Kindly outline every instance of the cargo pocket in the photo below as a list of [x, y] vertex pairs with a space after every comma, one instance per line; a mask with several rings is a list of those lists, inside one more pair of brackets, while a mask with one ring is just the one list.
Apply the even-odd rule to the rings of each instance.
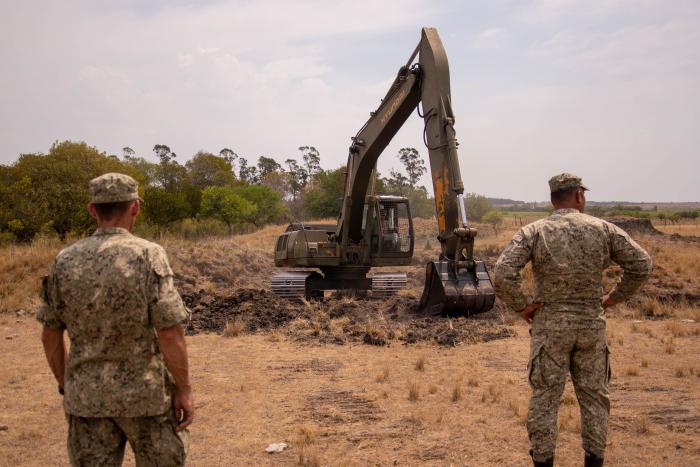
[[531, 387], [535, 387], [544, 383], [541, 372], [541, 364], [540, 359], [543, 349], [544, 345], [541, 343], [532, 349], [528, 363], [528, 381]]

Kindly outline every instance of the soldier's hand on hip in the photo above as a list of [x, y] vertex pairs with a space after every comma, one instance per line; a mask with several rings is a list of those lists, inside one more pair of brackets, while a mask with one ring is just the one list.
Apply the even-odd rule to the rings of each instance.
[[175, 411], [175, 415], [178, 422], [176, 429], [176, 431], [181, 431], [192, 423], [194, 416], [195, 407], [191, 389], [176, 389], [176, 393], [173, 400], [173, 404]]
[[601, 300], [601, 304], [604, 309], [607, 308], [611, 307], [617, 304], [618, 302], [611, 298], [610, 294], [606, 294]]
[[545, 303], [530, 303], [524, 308], [518, 312], [521, 316], [526, 322], [531, 323], [534, 317], [535, 311], [543, 307]]

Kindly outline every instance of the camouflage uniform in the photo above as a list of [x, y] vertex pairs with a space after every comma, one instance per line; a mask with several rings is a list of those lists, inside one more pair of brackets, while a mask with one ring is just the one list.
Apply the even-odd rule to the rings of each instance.
[[[589, 453], [602, 458], [605, 451], [610, 404], [608, 394], [610, 375], [609, 353], [605, 333], [604, 311], [601, 305], [603, 272], [613, 261], [623, 268], [624, 274], [609, 295], [617, 302], [627, 299], [644, 283], [651, 270], [651, 260], [647, 253], [620, 228], [603, 220], [583, 214], [574, 209], [558, 209], [548, 217], [525, 226], [517, 232], [498, 260], [494, 270], [494, 284], [499, 297], [516, 311], [524, 309], [528, 302], [521, 288], [521, 271], [528, 262], [532, 263], [534, 278], [534, 296], [531, 303], [544, 303], [544, 307], [535, 312], [531, 332], [532, 337], [528, 369], [528, 379], [533, 391], [529, 406], [527, 425], [535, 462], [553, 458], [556, 445], [558, 408], [569, 371], [580, 404], [583, 448]], [[562, 177], [567, 184], [572, 176], [564, 174], [549, 181], [553, 193]]]
[[[47, 327], [67, 330], [71, 343], [66, 369], [64, 406], [69, 422], [68, 447], [72, 465], [120, 465], [126, 439], [130, 442], [139, 465], [183, 465], [189, 435], [185, 432], [175, 433], [171, 402], [174, 382], [158, 346], [156, 331], [176, 325], [188, 317], [188, 313], [173, 283], [173, 275], [163, 247], [132, 235], [125, 228], [98, 229], [93, 235], [61, 251], [44, 281], [44, 303], [36, 317]], [[137, 197], [135, 181], [121, 174], [108, 174], [91, 181], [91, 199], [106, 202], [123, 201], [126, 193], [133, 199]]]

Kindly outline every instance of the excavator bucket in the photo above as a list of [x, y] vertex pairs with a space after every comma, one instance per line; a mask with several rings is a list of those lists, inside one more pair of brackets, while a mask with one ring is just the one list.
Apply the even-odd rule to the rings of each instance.
[[431, 314], [446, 314], [467, 316], [488, 311], [492, 308], [495, 300], [495, 293], [485, 265], [483, 261], [475, 261], [474, 269], [454, 269], [447, 260], [428, 262], [426, 269], [426, 277], [424, 289], [420, 304], [421, 311]]

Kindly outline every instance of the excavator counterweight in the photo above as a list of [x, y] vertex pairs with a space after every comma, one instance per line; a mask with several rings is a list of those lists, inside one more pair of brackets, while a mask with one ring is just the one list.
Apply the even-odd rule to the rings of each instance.
[[406, 284], [406, 275], [402, 273], [375, 273], [370, 277], [366, 276], [372, 267], [410, 265], [413, 252], [414, 234], [408, 201], [405, 197], [375, 195], [373, 188], [377, 159], [410, 115], [420, 105], [424, 122], [424, 141], [429, 153], [430, 171], [434, 189], [436, 212], [441, 250], [439, 259], [426, 265], [426, 279], [420, 307], [428, 313], [446, 313], [466, 315], [488, 311], [493, 306], [495, 295], [484, 262], [473, 259], [473, 246], [477, 231], [468, 224], [463, 194], [464, 188], [460, 172], [451, 99], [448, 60], [436, 29], [423, 28], [420, 42], [406, 64], [400, 68], [394, 81], [380, 105], [352, 140], [348, 156], [344, 195], [341, 209], [336, 226], [314, 226], [295, 223], [278, 239], [275, 252], [275, 265], [309, 269], [285, 272], [272, 278], [273, 291], [289, 298], [299, 297], [308, 299], [322, 296], [325, 289], [371, 290], [373, 295], [383, 297], [391, 295]]

